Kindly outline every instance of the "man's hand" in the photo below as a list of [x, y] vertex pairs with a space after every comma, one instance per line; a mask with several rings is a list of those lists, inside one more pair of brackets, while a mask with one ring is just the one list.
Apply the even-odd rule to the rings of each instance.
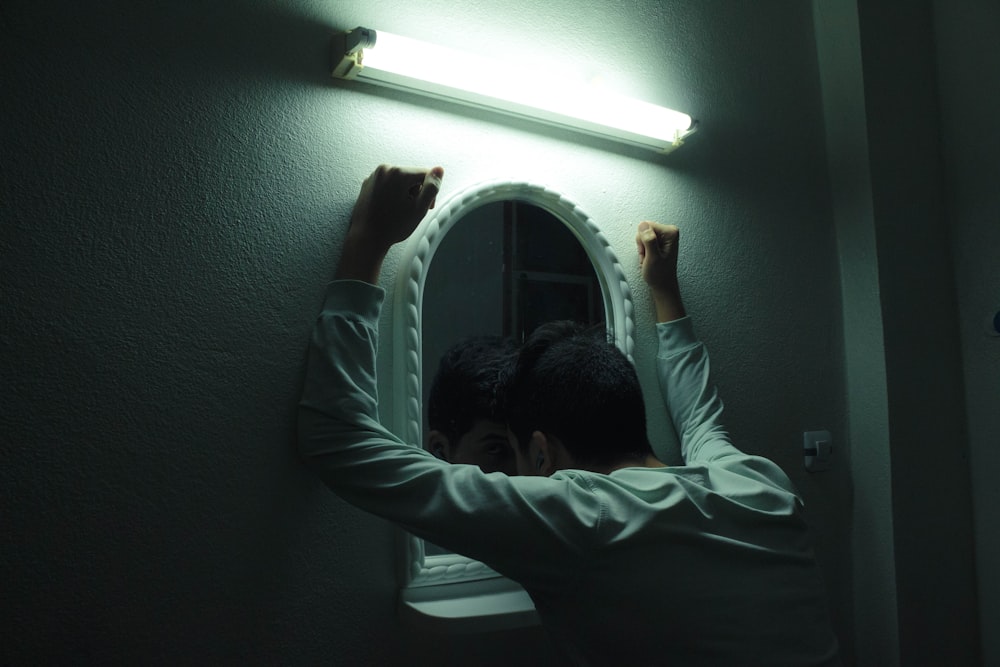
[[656, 311], [657, 322], [666, 322], [682, 318], [686, 315], [680, 293], [677, 277], [677, 262], [679, 243], [679, 230], [676, 226], [644, 221], [639, 224], [636, 239], [642, 277], [649, 286]]
[[391, 245], [407, 239], [434, 204], [445, 171], [440, 167], [429, 169], [403, 168], [381, 165], [364, 181], [353, 211], [349, 228], [336, 275], [337, 279], [354, 279], [376, 284], [383, 260]]

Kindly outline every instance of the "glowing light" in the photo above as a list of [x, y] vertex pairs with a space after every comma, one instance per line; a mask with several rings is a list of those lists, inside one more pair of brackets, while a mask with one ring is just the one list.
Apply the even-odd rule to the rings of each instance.
[[356, 78], [387, 86], [406, 89], [468, 105], [483, 107], [666, 152], [678, 147], [686, 136], [694, 131], [694, 123], [689, 115], [642, 101], [614, 94], [561, 73], [557, 74], [540, 65], [533, 69], [516, 64], [458, 51], [385, 32], [358, 28], [334, 39], [334, 76], [349, 79]]

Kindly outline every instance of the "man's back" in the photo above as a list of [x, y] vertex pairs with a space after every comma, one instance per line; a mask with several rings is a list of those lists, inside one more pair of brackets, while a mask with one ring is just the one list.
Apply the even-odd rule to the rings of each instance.
[[[564, 560], [561, 575], [543, 574], [522, 579], [552, 637], [580, 664], [817, 665], [828, 664], [838, 652], [826, 609], [825, 594], [794, 495], [780, 488], [785, 474], [765, 460], [743, 457], [725, 462], [722, 467], [627, 468], [603, 477], [587, 473], [567, 473], [586, 476], [604, 510], [592, 544], [571, 561]], [[773, 486], [757, 479], [766, 467], [777, 483]], [[741, 470], [748, 462], [754, 470], [749, 477]]]

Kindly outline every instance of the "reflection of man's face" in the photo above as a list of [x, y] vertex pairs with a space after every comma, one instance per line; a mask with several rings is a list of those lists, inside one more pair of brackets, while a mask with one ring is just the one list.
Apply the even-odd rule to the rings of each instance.
[[476, 464], [485, 472], [502, 472], [509, 475], [517, 474], [514, 453], [508, 441], [506, 424], [486, 419], [482, 419], [475, 422], [472, 428], [460, 437], [454, 446], [448, 445], [448, 461], [454, 464]]

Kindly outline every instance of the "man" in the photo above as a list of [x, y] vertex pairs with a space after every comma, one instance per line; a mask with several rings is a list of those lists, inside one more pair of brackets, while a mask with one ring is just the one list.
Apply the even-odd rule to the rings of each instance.
[[[399, 441], [377, 422], [374, 369], [378, 314], [384, 292], [375, 286], [383, 257], [392, 244], [407, 238], [434, 202], [444, 170], [402, 170], [381, 166], [365, 181], [352, 218], [338, 272], [313, 335], [300, 414], [300, 446], [304, 456], [339, 495], [359, 507], [393, 521], [421, 537], [481, 561], [524, 586], [552, 639], [577, 665], [834, 665], [838, 647], [830, 627], [823, 588], [797, 498], [787, 477], [771, 461], [744, 454], [731, 445], [719, 422], [722, 405], [708, 377], [708, 356], [684, 311], [676, 279], [678, 229], [651, 223], [640, 223], [637, 238], [642, 273], [655, 303], [660, 349], [657, 366], [666, 403], [681, 439], [685, 466], [665, 467], [650, 455], [637, 408], [620, 415], [603, 407], [588, 414], [573, 413], [574, 402], [613, 394], [620, 387], [638, 383], [628, 362], [603, 341], [585, 340], [576, 332], [544, 329], [525, 343], [509, 392], [510, 434], [522, 476], [487, 475], [473, 466], [451, 466]], [[607, 425], [604, 433], [592, 438], [588, 426]]]
[[449, 348], [441, 358], [429, 392], [427, 410], [428, 420], [427, 449], [437, 457], [450, 463], [476, 465], [484, 472], [500, 472], [510, 475], [516, 472], [514, 452], [508, 441], [506, 422], [500, 412], [499, 388], [516, 350], [511, 340], [499, 336], [479, 335], [464, 339]]

